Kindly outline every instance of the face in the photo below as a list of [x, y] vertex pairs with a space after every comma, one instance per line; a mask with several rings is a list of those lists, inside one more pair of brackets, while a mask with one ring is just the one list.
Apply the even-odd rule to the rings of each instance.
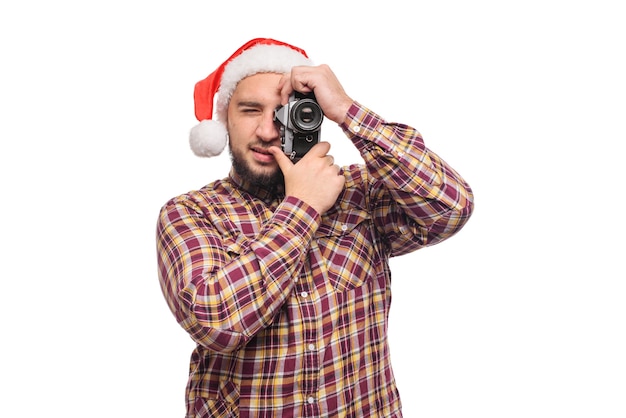
[[278, 128], [274, 120], [274, 110], [280, 106], [280, 94], [277, 86], [282, 75], [273, 73], [260, 73], [245, 78], [239, 82], [229, 102], [227, 122], [229, 137], [229, 146], [233, 167], [243, 179], [256, 185], [271, 186], [276, 183], [283, 184], [283, 176], [274, 158], [267, 150], [272, 145], [280, 147], [281, 143]]

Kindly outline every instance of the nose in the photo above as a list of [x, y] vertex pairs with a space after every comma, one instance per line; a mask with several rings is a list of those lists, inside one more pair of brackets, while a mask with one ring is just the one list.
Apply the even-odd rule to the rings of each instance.
[[259, 124], [257, 128], [257, 136], [261, 139], [266, 142], [270, 142], [275, 140], [279, 138], [279, 132], [277, 124], [274, 120], [274, 112], [264, 112], [264, 113], [259, 121]]

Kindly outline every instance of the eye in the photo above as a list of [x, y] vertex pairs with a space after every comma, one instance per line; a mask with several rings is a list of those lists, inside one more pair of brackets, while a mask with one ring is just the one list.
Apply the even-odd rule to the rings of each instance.
[[254, 115], [258, 113], [260, 113], [260, 109], [256, 107], [251, 107], [245, 106], [247, 107], [242, 107], [240, 108], [240, 112], [247, 115]]

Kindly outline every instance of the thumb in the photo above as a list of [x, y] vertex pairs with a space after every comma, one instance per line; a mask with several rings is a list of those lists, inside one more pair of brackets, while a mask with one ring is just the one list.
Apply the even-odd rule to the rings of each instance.
[[276, 146], [272, 146], [267, 150], [272, 154], [280, 168], [283, 173], [295, 164], [284, 154], [284, 152], [280, 148]]

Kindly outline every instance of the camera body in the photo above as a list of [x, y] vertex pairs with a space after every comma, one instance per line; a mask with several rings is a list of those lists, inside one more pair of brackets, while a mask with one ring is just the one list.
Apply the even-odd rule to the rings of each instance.
[[283, 152], [292, 160], [297, 162], [301, 158], [316, 144], [320, 141], [321, 126], [325, 115], [317, 102], [313, 93], [304, 93], [294, 92], [290, 97], [288, 103], [274, 111], [274, 121], [279, 122], [279, 130]]

